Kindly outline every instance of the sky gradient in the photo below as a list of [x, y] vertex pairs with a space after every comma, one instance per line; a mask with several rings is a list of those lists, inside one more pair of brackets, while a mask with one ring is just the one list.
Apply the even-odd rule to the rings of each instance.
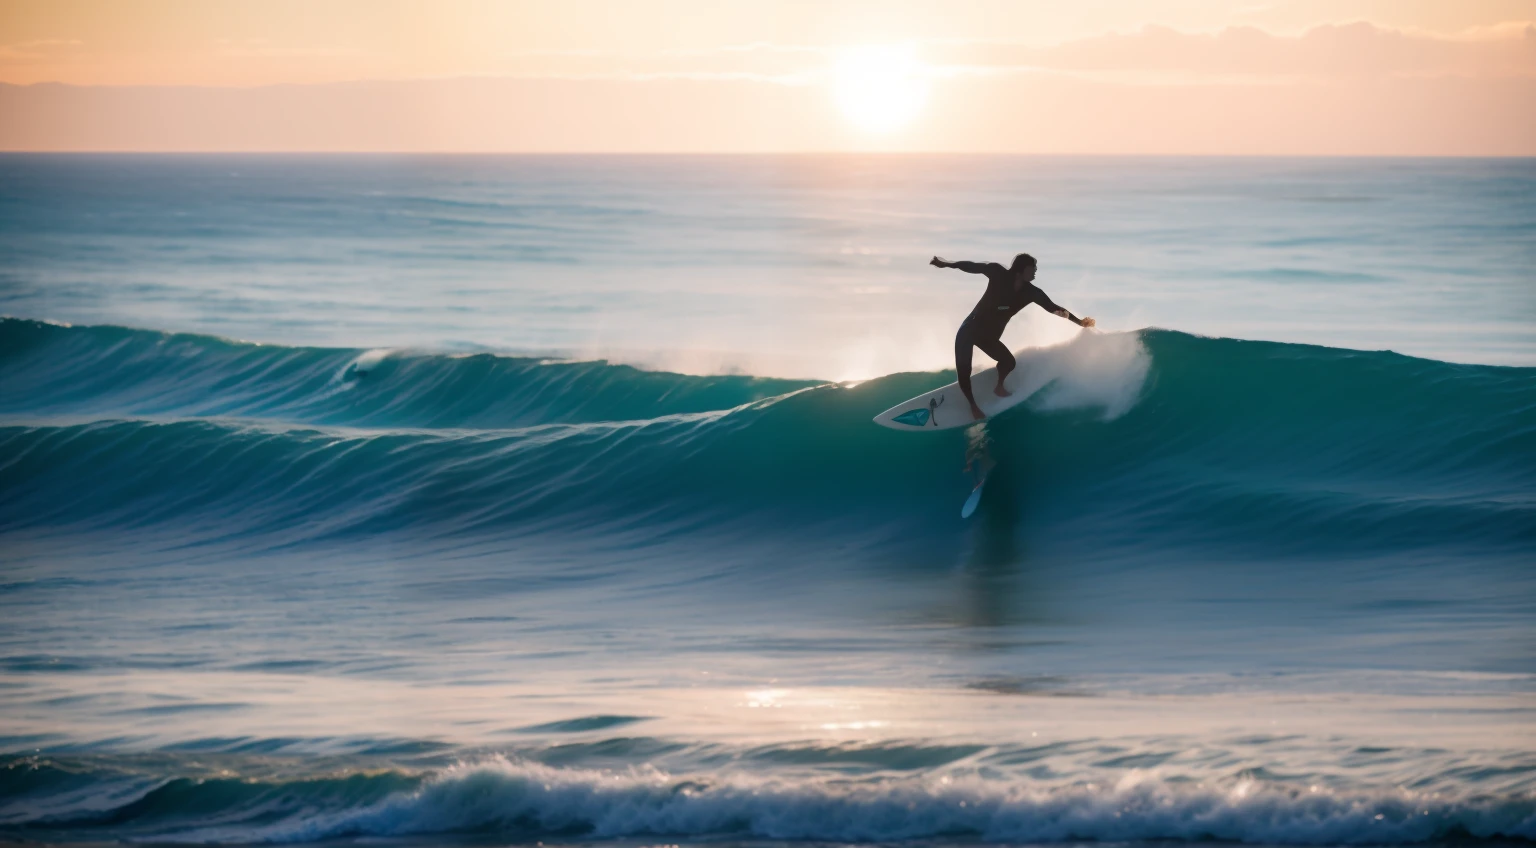
[[731, 152], [882, 150], [952, 152], [1179, 154], [1536, 155], [1536, 0], [1261, 2], [1103, 0], [1073, 4], [963, 0], [947, 2], [706, 2], [702, 0], [525, 2], [130, 0], [111, 2], [6, 0], [0, 14], [0, 150]]

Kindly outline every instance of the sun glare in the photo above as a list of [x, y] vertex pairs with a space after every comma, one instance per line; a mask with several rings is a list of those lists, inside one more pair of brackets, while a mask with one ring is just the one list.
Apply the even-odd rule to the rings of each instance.
[[845, 116], [860, 129], [873, 132], [888, 132], [905, 126], [913, 120], [926, 101], [928, 90], [927, 71], [910, 46], [861, 46], [844, 50], [834, 70], [834, 89], [837, 101]]

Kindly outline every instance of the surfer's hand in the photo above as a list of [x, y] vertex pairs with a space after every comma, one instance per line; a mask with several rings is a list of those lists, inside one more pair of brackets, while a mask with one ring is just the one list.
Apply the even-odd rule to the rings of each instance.
[[939, 257], [935, 256], [931, 259], [930, 264], [934, 266], [942, 268], [947, 267], [948, 263]]
[[1096, 320], [1091, 317], [1085, 317], [1080, 321], [1080, 326], [1087, 328], [1091, 328], [1096, 326]]

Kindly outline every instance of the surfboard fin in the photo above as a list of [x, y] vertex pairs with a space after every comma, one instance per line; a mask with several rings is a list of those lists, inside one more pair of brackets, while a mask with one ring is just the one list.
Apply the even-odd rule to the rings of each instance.
[[961, 514], [962, 519], [968, 519], [974, 514], [979, 505], [981, 496], [987, 477], [983, 476], [981, 480], [974, 487], [962, 507]]

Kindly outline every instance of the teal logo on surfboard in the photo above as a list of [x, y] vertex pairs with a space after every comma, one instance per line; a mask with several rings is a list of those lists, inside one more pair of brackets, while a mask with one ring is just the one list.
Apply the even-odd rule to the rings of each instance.
[[893, 422], [915, 427], [924, 427], [933, 419], [934, 426], [938, 426], [936, 419], [937, 408], [942, 404], [945, 398], [942, 396], [935, 399], [930, 399], [926, 408], [915, 408], [892, 418]]

